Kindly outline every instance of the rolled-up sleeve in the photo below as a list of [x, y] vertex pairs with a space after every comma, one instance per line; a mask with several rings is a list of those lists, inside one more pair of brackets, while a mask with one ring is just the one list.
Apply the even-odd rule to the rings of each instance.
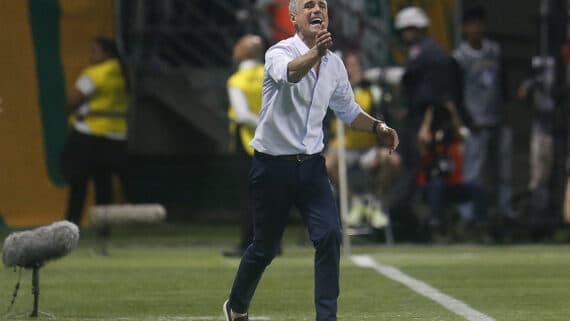
[[265, 58], [265, 66], [266, 70], [269, 75], [275, 82], [280, 83], [292, 84], [296, 84], [288, 80], [288, 65], [294, 58], [294, 56], [290, 49], [282, 46], [274, 46], [267, 51]]
[[95, 83], [92, 78], [87, 75], [83, 74], [78, 79], [75, 84], [75, 88], [84, 95], [88, 97], [92, 95], [95, 91], [96, 87]]
[[362, 108], [356, 103], [353, 92], [346, 73], [343, 67], [342, 71], [342, 75], [340, 79], [336, 89], [333, 94], [329, 103], [329, 107], [334, 111], [335, 115], [339, 118], [346, 124], [351, 124], [361, 112], [363, 112]]

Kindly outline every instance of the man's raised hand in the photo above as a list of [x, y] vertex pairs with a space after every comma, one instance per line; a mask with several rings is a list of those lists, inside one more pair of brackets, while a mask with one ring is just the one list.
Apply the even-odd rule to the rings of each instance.
[[327, 31], [329, 30], [324, 29], [319, 31], [318, 31], [315, 37], [316, 37], [315, 45], [317, 49], [319, 56], [324, 56], [327, 52], [327, 50], [331, 47], [333, 43], [331, 33]]

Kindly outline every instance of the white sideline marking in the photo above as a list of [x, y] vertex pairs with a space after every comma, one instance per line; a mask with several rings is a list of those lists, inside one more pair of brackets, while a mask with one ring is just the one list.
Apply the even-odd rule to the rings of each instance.
[[392, 280], [402, 283], [417, 293], [430, 299], [438, 303], [455, 314], [459, 315], [470, 321], [496, 321], [495, 319], [479, 311], [472, 308], [465, 303], [461, 301], [443, 293], [437, 289], [424, 282], [413, 278], [394, 267], [380, 264], [368, 255], [356, 255], [351, 257], [352, 261], [359, 267], [368, 268], [372, 269]]
[[[122, 317], [110, 319], [106, 318], [107, 319], [89, 319], [87, 320], [96, 321], [110, 320], [115, 321], [135, 321], [133, 320], [142, 321], [140, 320], [150, 321], [208, 321], [212, 320], [219, 321], [224, 317], [220, 316], [159, 316], [158, 319], [152, 318], [148, 318], [142, 319], [138, 318]], [[257, 316], [248, 318], [253, 321], [271, 321], [271, 318], [266, 316]]]
[[[161, 317], [157, 320], [160, 321], [199, 321], [220, 320], [220, 316], [191, 316], [185, 317], [179, 316], [181, 317]], [[264, 321], [269, 321], [272, 319], [271, 318], [264, 316], [259, 316], [255, 317], [249, 317], [249, 320]]]

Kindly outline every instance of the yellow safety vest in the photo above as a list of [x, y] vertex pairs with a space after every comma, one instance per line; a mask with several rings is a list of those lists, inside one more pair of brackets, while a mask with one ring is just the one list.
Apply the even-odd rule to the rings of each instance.
[[72, 122], [83, 121], [88, 128], [91, 134], [98, 136], [111, 136], [114, 134], [125, 134], [127, 130], [126, 114], [128, 104], [124, 78], [122, 73], [122, 69], [118, 59], [110, 59], [101, 63], [88, 67], [82, 72], [81, 76], [87, 76], [94, 82], [95, 90], [87, 99], [89, 110], [85, 116], [79, 117], [79, 121], [77, 115], [73, 117]]
[[[244, 94], [251, 112], [258, 114], [261, 110], [262, 98], [261, 100], [263, 82], [264, 66], [261, 64], [256, 66], [239, 70], [230, 77], [227, 82], [227, 88], [235, 87], [241, 90]], [[255, 128], [244, 124], [241, 124], [239, 133], [243, 148], [247, 151], [249, 155], [253, 155], [254, 149], [248, 143], [253, 139], [255, 132]], [[228, 111], [228, 116], [230, 120], [230, 136], [235, 137], [237, 125], [235, 121], [235, 111], [232, 105]], [[230, 140], [233, 144], [234, 139]]]

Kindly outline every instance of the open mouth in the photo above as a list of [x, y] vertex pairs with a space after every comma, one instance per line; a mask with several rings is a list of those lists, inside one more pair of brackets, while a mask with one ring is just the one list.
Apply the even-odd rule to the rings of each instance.
[[318, 18], [314, 18], [310, 20], [310, 24], [313, 25], [318, 25], [322, 24], [323, 20], [324, 19], [320, 18], [316, 17]]

